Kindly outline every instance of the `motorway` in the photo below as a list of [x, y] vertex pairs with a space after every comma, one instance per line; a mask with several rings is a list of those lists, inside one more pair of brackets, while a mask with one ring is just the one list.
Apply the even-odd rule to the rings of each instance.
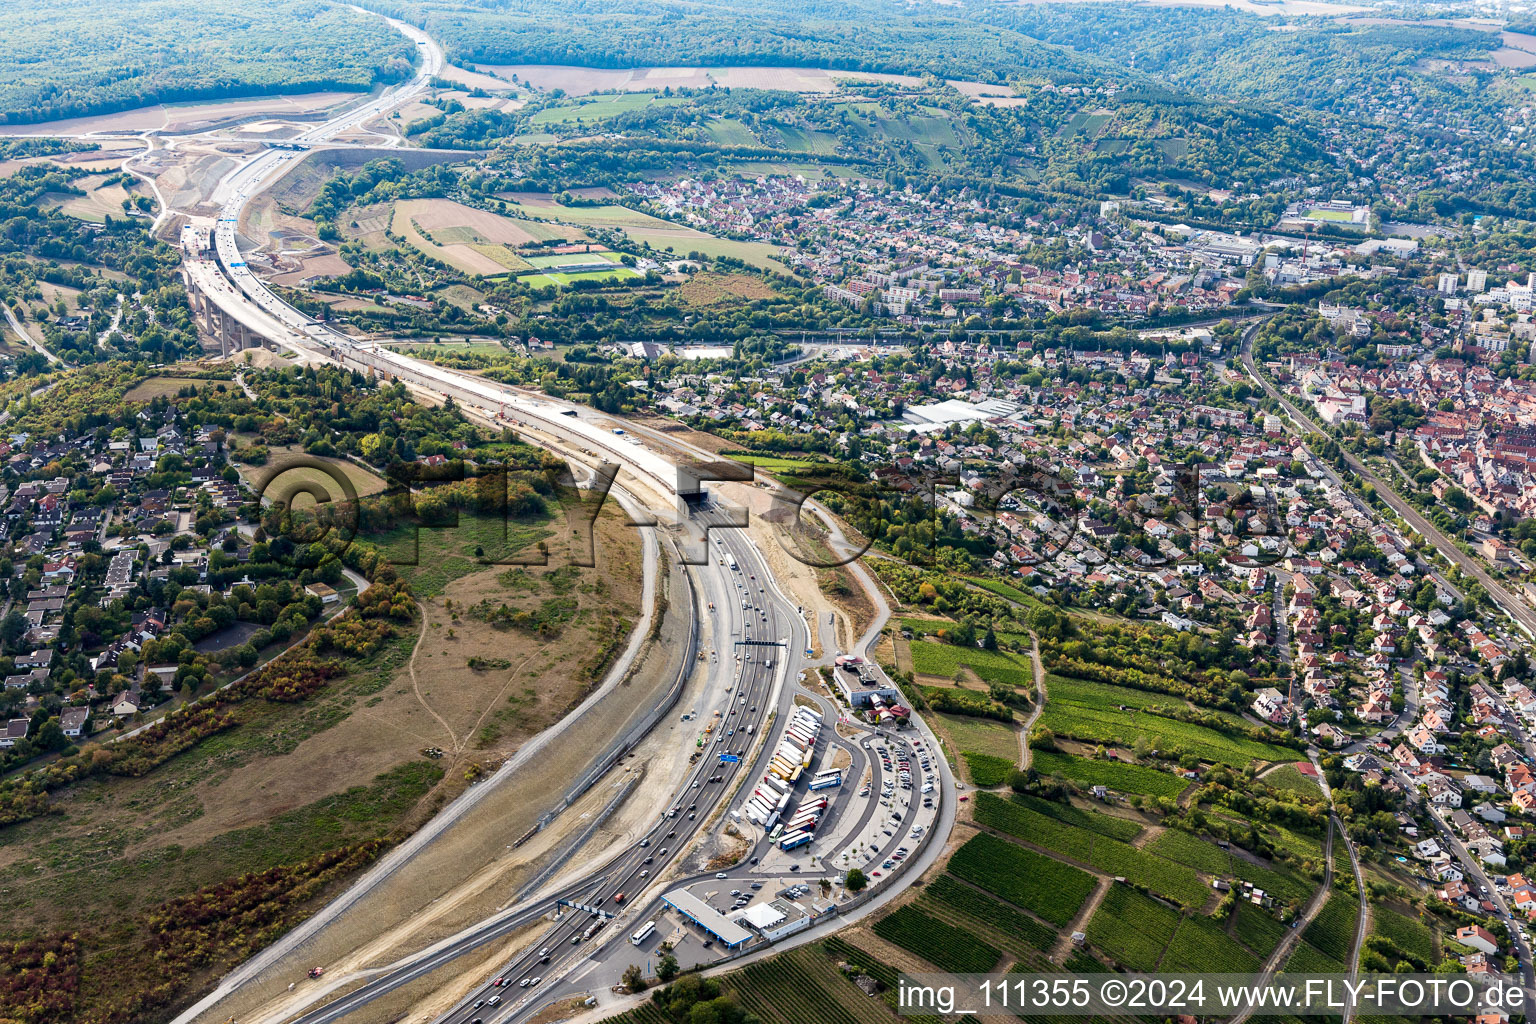
[[[326, 979], [334, 991], [361, 979], [361, 984], [295, 1018], [288, 1011], [269, 1018], [312, 1024], [334, 1021], [492, 941], [551, 916], [550, 925], [533, 945], [482, 981], [443, 1021], [454, 1024], [513, 1022], [579, 985], [555, 980], [575, 970], [589, 971], [593, 952], [631, 952], [618, 924], [605, 924], [619, 892], [627, 894], [625, 919], [647, 920], [661, 889], [689, 883], [688, 878], [655, 884], [706, 829], [724, 825], [728, 799], [739, 790], [744, 799], [771, 756], [770, 723], [787, 719], [810, 632], [801, 612], [778, 589], [763, 558], [744, 529], [713, 530], [709, 562], [689, 573], [698, 612], [709, 605], [713, 645], [706, 693], [696, 719], [701, 730], [712, 721], [718, 703], [721, 723], [703, 738], [698, 761], [679, 789], [676, 801], [640, 841], [607, 864], [577, 870], [579, 875], [422, 951], [358, 978]], [[619, 437], [590, 420], [578, 409], [355, 341], [315, 322], [280, 299], [246, 265], [238, 249], [237, 229], [246, 202], [293, 167], [291, 152], [268, 149], [225, 176], [214, 195], [222, 207], [213, 231], [214, 259], [188, 259], [188, 271], [209, 298], [237, 321], [307, 361], [327, 361], [366, 370], [455, 400], [466, 414], [494, 426], [510, 426], [575, 463], [602, 461], [616, 466], [615, 489], [655, 512], [659, 521], [695, 532], [701, 526], [728, 522], [718, 507], [684, 508], [678, 462], [635, 437]], [[320, 143], [415, 97], [442, 66], [442, 52], [419, 30], [390, 21], [422, 47], [423, 63], [414, 79], [297, 137], [298, 143]], [[821, 750], [835, 741], [851, 754], [854, 771], [880, 773], [860, 745], [836, 738], [836, 707], [815, 696], [824, 714]], [[889, 857], [918, 813], [917, 799], [910, 798], [876, 857]], [[759, 839], [742, 868], [783, 854]], [[885, 801], [872, 796], [853, 827], [859, 836]], [[554, 917], [561, 899], [598, 910], [563, 909]], [[742, 763], [720, 763], [719, 753], [740, 754]], [[761, 745], [750, 773], [744, 768], [754, 744]], [[784, 878], [799, 865], [783, 865]]]
[[[766, 582], [755, 548], [734, 530], [713, 532], [717, 571], [693, 575], [701, 590], [698, 599], [714, 605], [717, 627], [726, 630], [716, 641], [712, 661], [719, 661], [729, 638], [736, 653], [724, 656], [729, 674], [740, 678], [724, 695], [721, 718], [702, 713], [695, 719], [700, 729], [713, 722], [721, 722], [703, 741], [699, 760], [681, 786], [676, 800], [631, 849], [593, 875], [588, 875], [456, 937], [432, 956], [381, 974], [326, 1006], [297, 1018], [296, 1024], [323, 1024], [333, 1021], [476, 948], [556, 912], [559, 899], [581, 903], [607, 915], [624, 908], [614, 900], [619, 892], [632, 896], [653, 885], [664, 869], [710, 824], [741, 770], [741, 764], [721, 764], [717, 756], [728, 751], [744, 756], [752, 740], [744, 731], [749, 723], [759, 738], [772, 710], [784, 715], [792, 694], [781, 682], [795, 663], [788, 653], [805, 640], [805, 622], [771, 587], [762, 586], [742, 610], [740, 598], [746, 587]], [[588, 957], [594, 944], [618, 937], [612, 928], [589, 931], [606, 920], [595, 913], [567, 908], [529, 948], [503, 966], [465, 998], [463, 1007], [442, 1019], [459, 1023], [481, 1016], [472, 1004], [498, 996], [506, 1000], [495, 1020], [509, 1020], [545, 993], [535, 981], [524, 989], [517, 982], [556, 976]], [[745, 642], [774, 644], [788, 641], [790, 648], [745, 646]], [[725, 567], [725, 556], [735, 556], [739, 569], [733, 572]], [[506, 989], [493, 984], [498, 977], [510, 980]]]

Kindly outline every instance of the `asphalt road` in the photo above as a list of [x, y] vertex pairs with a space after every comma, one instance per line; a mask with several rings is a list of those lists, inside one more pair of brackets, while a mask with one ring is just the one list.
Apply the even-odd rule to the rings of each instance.
[[[602, 919], [586, 911], [569, 910], [520, 955], [483, 980], [452, 1012], [438, 1019], [445, 1024], [466, 1024], [477, 1019], [493, 1024], [519, 1020], [552, 1001], [587, 990], [576, 982], [552, 983], [588, 961], [618, 950], [628, 957], [630, 925], [653, 919], [661, 912], [660, 893], [709, 875], [655, 882], [722, 809], [746, 763], [720, 763], [718, 755], [728, 752], [744, 757], [754, 742], [763, 741], [748, 778], [756, 779], [777, 745], [776, 735], [793, 702], [794, 686], [782, 685], [777, 703], [770, 704], [780, 672], [792, 681], [798, 670], [804, 641], [804, 621], [771, 586], [757, 550], [736, 529], [710, 530], [710, 549], [721, 572], [707, 589], [717, 617], [715, 653], [723, 660], [741, 656], [738, 681], [722, 698], [719, 717], [701, 707], [698, 728], [713, 724], [713, 732], [703, 737], [702, 756], [674, 802], [639, 844], [587, 887], [583, 903], [607, 912], [625, 911], [623, 928], [605, 924], [592, 933]], [[651, 896], [635, 913], [635, 896], [642, 891]], [[818, 746], [832, 730], [833, 722], [824, 720]], [[705, 513], [701, 521], [725, 523], [723, 515]], [[727, 554], [736, 558], [737, 571], [724, 566]], [[628, 897], [624, 905], [612, 902], [621, 891]], [[752, 646], [752, 642], [774, 644], [787, 640], [787, 646]], [[494, 1008], [486, 1004], [497, 995], [504, 1001]]]
[[[1508, 591], [1474, 559], [1468, 555], [1399, 495], [1390, 484], [1384, 481], [1351, 453], [1341, 448], [1346, 465], [1364, 481], [1371, 484], [1384, 502], [1417, 532], [1428, 540], [1442, 556], [1480, 584], [1498, 606], [1530, 636], [1536, 639], [1536, 611]], [[1242, 359], [1249, 376], [1282, 407], [1295, 428], [1302, 435], [1319, 430], [1293, 403], [1256, 370], [1252, 353], [1252, 339], [1257, 330], [1256, 324], [1245, 333], [1242, 348]]]

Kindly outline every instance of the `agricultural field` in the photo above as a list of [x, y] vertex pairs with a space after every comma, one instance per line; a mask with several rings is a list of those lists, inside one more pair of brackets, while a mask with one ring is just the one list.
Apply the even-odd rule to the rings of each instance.
[[1001, 901], [957, 880], [956, 876], [944, 873], [926, 887], [923, 900], [924, 905], [935, 904], [957, 911], [978, 922], [1013, 938], [1020, 939], [1036, 950], [1048, 952], [1054, 948], [1058, 935], [1054, 929], [1020, 913]]
[[1185, 916], [1165, 951], [1159, 969], [1170, 972], [1219, 973], [1254, 973], [1261, 967], [1261, 960], [1226, 934], [1214, 921], [1201, 917]]
[[1016, 766], [1015, 760], [966, 750], [961, 752], [972, 784], [978, 787], [989, 788], [1000, 786], [1007, 781], [1008, 775]]
[[873, 932], [882, 938], [925, 959], [943, 971], [962, 973], [988, 973], [997, 963], [1001, 955], [999, 951], [962, 929], [942, 922], [908, 904], [873, 924]]
[[1331, 959], [1347, 963], [1351, 952], [1359, 911], [1358, 901], [1355, 895], [1339, 890], [1330, 893], [1322, 909], [1310, 925], [1303, 932], [1302, 939]]
[[[444, 199], [399, 200], [393, 205], [392, 230], [409, 244], [423, 253], [464, 273], [479, 276], [497, 276], [519, 267], [511, 248], [534, 244], [549, 237], [578, 238], [579, 232], [544, 229], [534, 230], [537, 226]], [[358, 220], [356, 231], [366, 227]]]
[[[755, 276], [738, 273], [723, 273], [704, 271], [692, 275], [675, 289], [674, 296], [692, 307], [707, 308], [725, 304], [737, 304], [743, 300], [772, 299], [778, 294], [770, 284]], [[770, 454], [762, 457], [770, 460], [778, 457]], [[749, 461], [759, 461], [757, 456], [750, 456]]]
[[63, 213], [89, 223], [102, 224], [108, 216], [121, 219], [126, 215], [122, 205], [132, 194], [120, 184], [104, 184], [112, 175], [87, 175], [71, 183], [85, 190], [85, 196], [60, 196], [55, 205]]
[[161, 375], [144, 379], [124, 393], [124, 400], [130, 402], [147, 402], [159, 397], [175, 397], [185, 389], [190, 388], [197, 391], [213, 391], [226, 390], [238, 386], [230, 379], [212, 379]]
[[[264, 496], [272, 498], [292, 496], [297, 509], [312, 504], [316, 494], [330, 495], [331, 500], [345, 500], [346, 496], [336, 477], [343, 477], [350, 482], [359, 498], [381, 493], [388, 487], [384, 479], [359, 465], [343, 459], [319, 458], [309, 455], [297, 446], [281, 446], [270, 449], [266, 464], [259, 466], [239, 464], [238, 469], [249, 485]], [[314, 461], [325, 463], [326, 471], [312, 467]]]
[[496, 562], [549, 536], [552, 523], [550, 516], [512, 517], [479, 516], [463, 513], [453, 525], [427, 528], [405, 524], [385, 534], [372, 534], [367, 537], [411, 585], [417, 596], [429, 597], [441, 594], [450, 583], [462, 577], [492, 568]]
[[781, 249], [770, 244], [722, 238], [618, 205], [576, 206], [559, 206], [550, 197], [523, 193], [502, 193], [498, 197], [505, 200], [509, 211], [516, 216], [531, 220], [537, 219], [579, 229], [614, 229], [632, 240], [662, 252], [685, 258], [690, 251], [698, 251], [710, 258], [733, 257], [759, 268], [783, 272], [788, 269], [776, 259]]
[[1139, 971], [1151, 971], [1156, 968], [1166, 947], [1178, 928], [1181, 918], [1178, 912], [1126, 885], [1113, 884], [1087, 927], [1087, 935], [1090, 945], [1128, 969]]
[[1001, 682], [1016, 686], [1029, 687], [1033, 686], [1033, 670], [1029, 656], [913, 639], [910, 646], [915, 671], [918, 675], [933, 676], [951, 679], [963, 668], [968, 669], [987, 681]]
[[1210, 727], [1159, 716], [1146, 709], [1158, 707], [1173, 708], [1188, 706], [1179, 698], [1050, 674], [1046, 677], [1049, 700], [1039, 722], [1059, 735], [1087, 742], [1128, 746], [1140, 737], [1160, 750], [1188, 752], [1204, 760], [1242, 767], [1255, 760], [1267, 761], [1294, 760], [1297, 751], [1242, 736], [1225, 733]]
[[1031, 766], [1042, 774], [1055, 775], [1087, 786], [1102, 785], [1113, 791], [1125, 794], [1175, 798], [1190, 784], [1186, 780], [1167, 772], [1144, 766], [1127, 764], [1116, 761], [1091, 759], [1058, 752], [1040, 750], [1032, 754]]
[[469, 247], [477, 253], [488, 258], [507, 271], [514, 273], [532, 269], [532, 264], [505, 245], [496, 245], [484, 243], [472, 243]]
[[1216, 875], [1227, 875], [1231, 869], [1231, 858], [1229, 854], [1212, 843], [1178, 829], [1169, 828], [1144, 848], [1148, 851], [1177, 863], [1184, 864], [1204, 873]]
[[950, 873], [999, 896], [1053, 924], [1064, 926], [1074, 919], [1094, 887], [1094, 878], [1086, 872], [982, 832], [969, 840], [952, 856], [948, 866]]
[[[1005, 800], [988, 793], [976, 793], [974, 811], [977, 821], [1089, 865], [1106, 874], [1124, 877], [1158, 894], [1190, 907], [1202, 906], [1208, 895], [1208, 887], [1193, 869], [1138, 849], [1120, 840], [1059, 819], [1015, 801]], [[1091, 824], [1104, 825], [1111, 821], [1128, 826], [1135, 823], [1077, 811]]]
[[735, 461], [752, 465], [755, 471], [770, 474], [793, 473], [825, 468], [826, 463], [792, 459], [766, 455], [754, 455], [732, 455], [726, 456]]
[[1387, 907], [1377, 905], [1372, 908], [1372, 928], [1371, 935], [1384, 937], [1396, 947], [1426, 965], [1432, 966], [1437, 963], [1435, 936], [1433, 931], [1421, 922]]
[[977, 752], [1014, 763], [1018, 760], [1020, 752], [1018, 734], [1013, 727], [998, 721], [965, 715], [938, 714], [942, 729], [948, 736], [956, 750]]
[[540, 126], [572, 124], [605, 120], [626, 113], [642, 110], [652, 106], [674, 105], [685, 101], [680, 97], [663, 97], [651, 92], [630, 92], [613, 95], [604, 95], [567, 104], [563, 104], [538, 111], [530, 120], [532, 124]]

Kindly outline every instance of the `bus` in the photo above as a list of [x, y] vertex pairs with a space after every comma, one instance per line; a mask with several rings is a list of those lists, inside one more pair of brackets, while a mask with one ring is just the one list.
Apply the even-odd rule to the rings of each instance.
[[630, 940], [633, 945], [638, 946], [642, 944], [644, 940], [653, 934], [656, 930], [656, 922], [653, 920], [648, 922], [632, 935]]
[[784, 830], [782, 825], [775, 825], [770, 832], [768, 837], [770, 842], [776, 842], [782, 837]]
[[842, 781], [840, 773], [828, 776], [819, 776], [810, 783], [809, 790], [814, 791], [830, 788], [835, 788], [840, 787]]
[[781, 849], [788, 851], [810, 843], [812, 839], [811, 832], [797, 831], [782, 837], [779, 841]]

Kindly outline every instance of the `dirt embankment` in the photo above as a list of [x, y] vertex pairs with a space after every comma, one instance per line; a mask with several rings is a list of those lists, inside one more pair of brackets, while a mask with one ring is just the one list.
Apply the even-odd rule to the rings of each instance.
[[[258, 1007], [287, 1004], [287, 987], [313, 962], [332, 964], [338, 972], [380, 966], [441, 940], [507, 906], [569, 837], [581, 831], [613, 798], [625, 773], [645, 765], [645, 778], [580, 852], [579, 861], [588, 864], [632, 843], [640, 827], [654, 815], [657, 797], [650, 792], [652, 779], [675, 779], [675, 767], [657, 760], [662, 751], [683, 749], [675, 736], [664, 735], [678, 723], [667, 720], [642, 746], [527, 844], [515, 849], [512, 844], [546, 813], [562, 804], [562, 795], [618, 737], [626, 733], [671, 685], [680, 668], [688, 629], [683, 573], [666, 573], [667, 605], [657, 636], [648, 642], [627, 679], [560, 732], [559, 738], [490, 791], [457, 824], [315, 938], [302, 953], [289, 956], [219, 1010], [218, 1020], [231, 1013], [244, 1020]], [[400, 1004], [392, 999], [358, 1017], [364, 1021], [398, 1021]], [[430, 669], [422, 686], [429, 700], [453, 687]], [[510, 644], [501, 655], [512, 661], [517, 647]], [[408, 679], [396, 682], [415, 701]], [[559, 664], [540, 670], [559, 672]]]

